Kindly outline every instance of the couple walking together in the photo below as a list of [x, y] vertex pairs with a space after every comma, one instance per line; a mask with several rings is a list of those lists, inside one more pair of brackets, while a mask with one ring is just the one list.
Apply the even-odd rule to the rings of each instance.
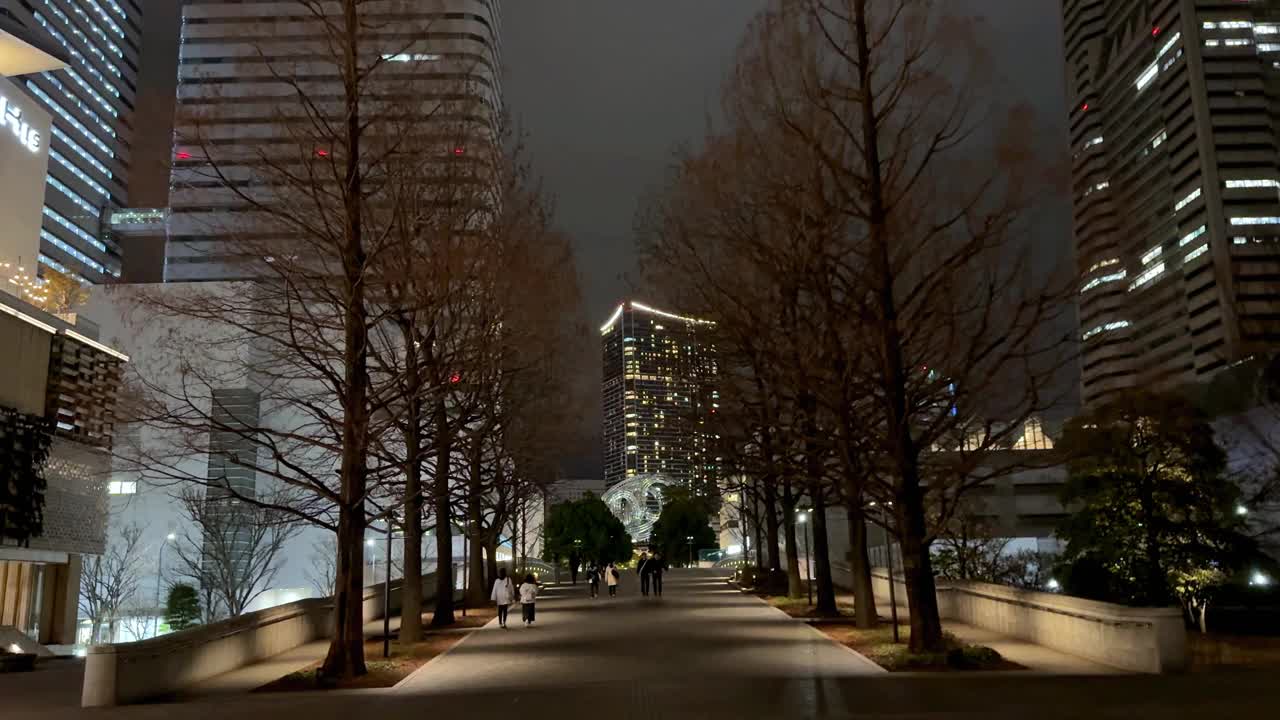
[[661, 597], [663, 593], [663, 575], [666, 569], [665, 562], [657, 553], [652, 557], [642, 553], [636, 570], [640, 576], [642, 595], [649, 596], [651, 591], [656, 597]]
[[612, 562], [603, 567], [593, 565], [588, 571], [588, 577], [591, 597], [598, 597], [601, 582], [606, 583], [610, 597], [616, 597], [618, 584], [620, 580], [620, 572]]
[[539, 587], [536, 579], [533, 574], [527, 574], [523, 582], [517, 589], [505, 568], [500, 568], [491, 593], [491, 599], [497, 605], [498, 617], [501, 628], [507, 628], [507, 622], [509, 607], [517, 597], [522, 607], [522, 618], [526, 627], [532, 626], [536, 619], [536, 601]]

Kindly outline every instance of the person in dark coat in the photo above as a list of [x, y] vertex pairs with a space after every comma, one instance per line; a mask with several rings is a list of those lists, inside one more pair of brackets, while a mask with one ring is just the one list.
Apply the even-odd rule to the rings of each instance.
[[650, 566], [651, 561], [649, 557], [646, 553], [642, 553], [638, 561], [637, 570], [640, 578], [642, 595], [647, 597], [650, 592], [651, 575], [652, 569]]
[[655, 555], [650, 562], [652, 568], [651, 572], [652, 578], [652, 586], [655, 596], [661, 597], [663, 593], [663, 576], [665, 569], [665, 559], [659, 555]]

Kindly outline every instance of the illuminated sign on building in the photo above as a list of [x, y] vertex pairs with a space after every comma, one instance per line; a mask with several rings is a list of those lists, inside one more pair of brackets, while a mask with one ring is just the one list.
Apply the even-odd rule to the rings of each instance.
[[37, 153], [41, 146], [41, 134], [23, 119], [22, 112], [16, 105], [10, 103], [5, 96], [0, 95], [0, 127], [7, 127], [17, 139], [20, 144], [30, 152]]

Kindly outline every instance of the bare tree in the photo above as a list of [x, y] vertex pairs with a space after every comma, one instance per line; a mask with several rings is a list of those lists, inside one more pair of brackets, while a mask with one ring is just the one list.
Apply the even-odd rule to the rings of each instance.
[[[179, 156], [174, 182], [181, 192], [197, 189], [238, 214], [230, 219], [213, 214], [204, 233], [217, 240], [208, 259], [251, 282], [136, 291], [148, 322], [168, 323], [172, 330], [156, 340], [156, 358], [136, 372], [150, 401], [139, 419], [163, 444], [138, 458], [142, 472], [157, 482], [192, 483], [329, 530], [336, 535], [335, 631], [320, 674], [325, 679], [364, 674], [362, 604], [364, 534], [370, 520], [386, 513], [369, 502], [395, 494], [386, 486], [406, 463], [371, 450], [393, 429], [404, 406], [399, 379], [385, 375], [370, 356], [378, 329], [393, 321], [388, 309], [391, 258], [413, 252], [399, 228], [419, 220], [397, 181], [471, 163], [476, 146], [492, 142], [493, 110], [464, 78], [476, 75], [477, 63], [460, 55], [442, 56], [430, 47], [429, 24], [442, 16], [408, 0], [293, 0], [297, 16], [305, 17], [315, 50], [306, 62], [307, 72], [335, 77], [335, 82], [314, 82], [299, 73], [303, 66], [262, 51], [272, 91], [268, 140], [254, 147], [221, 143], [219, 105], [198, 102], [180, 107]], [[275, 505], [213, 472], [194, 472], [177, 460], [205, 455], [286, 489], [288, 503]], [[227, 387], [250, 390], [261, 412], [245, 414], [219, 392]], [[465, 117], [468, 143], [452, 132]]]
[[108, 627], [108, 640], [114, 636], [116, 626], [122, 617], [123, 610], [135, 599], [143, 573], [141, 568], [143, 548], [141, 544], [142, 528], [134, 523], [123, 528], [118, 538], [111, 541], [103, 555], [85, 557], [82, 569], [79, 605], [81, 614], [88, 618], [91, 624], [90, 643], [102, 642], [102, 626]]
[[302, 528], [291, 516], [269, 508], [290, 503], [282, 498], [268, 499], [265, 494], [256, 497], [263, 505], [246, 503], [228, 495], [220, 497], [211, 491], [201, 492], [188, 490], [180, 496], [188, 531], [174, 547], [178, 557], [175, 573], [200, 588], [210, 605], [204, 612], [211, 618], [240, 616], [250, 603], [270, 587], [283, 560], [282, 552], [289, 542]]
[[334, 593], [336, 578], [336, 555], [334, 551], [332, 538], [315, 543], [311, 554], [309, 567], [306, 573], [307, 579], [320, 597], [331, 597]]

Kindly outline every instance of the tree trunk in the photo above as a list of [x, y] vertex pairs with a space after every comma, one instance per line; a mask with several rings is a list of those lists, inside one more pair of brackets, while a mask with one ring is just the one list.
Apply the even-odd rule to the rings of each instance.
[[497, 551], [499, 540], [495, 532], [491, 537], [487, 538], [484, 549], [486, 556], [486, 583], [485, 587], [490, 587], [497, 577], [498, 571]]
[[364, 547], [365, 517], [363, 511], [356, 513], [347, 508], [342, 508], [338, 524], [334, 606], [334, 629], [327, 655], [319, 673], [322, 684], [366, 674], [363, 631]]
[[363, 650], [363, 563], [368, 424], [367, 321], [364, 299], [366, 255], [363, 245], [362, 216], [363, 202], [361, 142], [363, 132], [360, 105], [362, 76], [359, 61], [360, 20], [356, 0], [345, 0], [343, 4], [344, 23], [343, 64], [346, 152], [342, 193], [345, 220], [342, 254], [344, 309], [343, 393], [340, 399], [344, 414], [343, 439], [339, 479], [340, 489], [337, 543], [337, 575], [333, 632], [327, 655], [318, 674], [323, 678], [344, 679], [367, 673]]
[[818, 484], [813, 490], [813, 528], [814, 578], [816, 582], [816, 604], [815, 611], [819, 616], [833, 617], [839, 614], [837, 605], [830, 560], [825, 494]]
[[1208, 601], [1197, 604], [1197, 616], [1199, 631], [1203, 634], [1207, 634], [1207, 611]]
[[467, 607], [474, 608], [484, 606], [488, 598], [484, 582], [484, 559], [480, 550], [479, 531], [482, 521], [481, 505], [482, 485], [482, 469], [481, 440], [475, 439], [471, 454], [468, 483], [467, 525], [464, 532], [464, 541], [470, 543], [470, 552], [468, 556], [468, 582]]
[[849, 500], [847, 509], [849, 529], [851, 582], [855, 601], [855, 625], [860, 628], [873, 628], [877, 626], [878, 619], [873, 590], [868, 553], [868, 536], [866, 522], [861, 506], [861, 497], [854, 497]]
[[792, 491], [791, 483], [788, 479], [783, 485], [782, 510], [782, 521], [784, 532], [788, 585], [788, 596], [792, 598], [799, 598], [805, 594], [799, 567], [799, 550], [796, 533], [795, 511], [796, 501]]
[[404, 518], [402, 527], [404, 536], [404, 566], [402, 590], [401, 627], [398, 635], [402, 643], [419, 642], [422, 638], [422, 621], [423, 591], [421, 555], [422, 534], [421, 433], [421, 415], [420, 382], [413, 342], [406, 352], [415, 355], [407, 364], [408, 377], [407, 386], [408, 400], [405, 437], [407, 462], [405, 467]]
[[[778, 502], [776, 482], [776, 477], [766, 477], [763, 486], [766, 541], [768, 554], [768, 568], [772, 573], [780, 572], [782, 567], [780, 552], [778, 511]], [[794, 539], [793, 530], [789, 530], [790, 536]]]
[[900, 552], [907, 595], [911, 629], [910, 646], [911, 652], [926, 652], [940, 649], [943, 637], [934, 576], [928, 545], [925, 541], [926, 534], [924, 510], [918, 483], [903, 488], [899, 496], [902, 507], [900, 520], [902, 525]]
[[450, 489], [450, 465], [452, 446], [446, 406], [441, 400], [436, 407], [436, 426], [438, 445], [432, 494], [436, 524], [435, 535], [437, 554], [437, 576], [435, 606], [431, 625], [435, 627], [454, 625], [454, 590], [455, 580], [452, 545]]

